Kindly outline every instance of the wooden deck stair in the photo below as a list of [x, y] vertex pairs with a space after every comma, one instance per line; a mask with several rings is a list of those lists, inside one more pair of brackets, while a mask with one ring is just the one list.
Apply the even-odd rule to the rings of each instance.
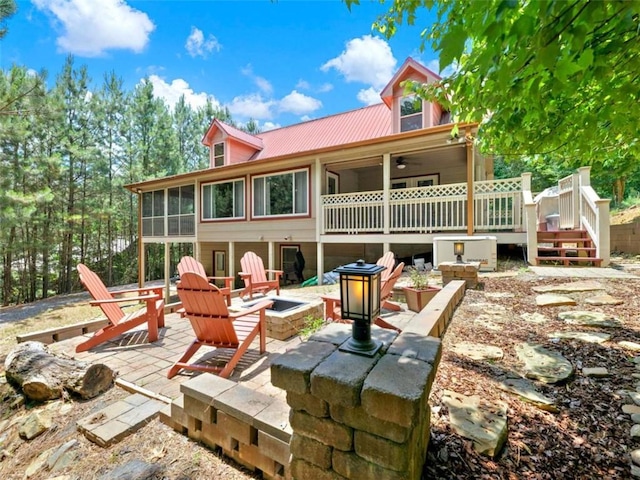
[[537, 231], [538, 247], [538, 254], [536, 258], [538, 264], [549, 263], [562, 263], [565, 267], [574, 264], [583, 264], [597, 266], [601, 265], [602, 259], [596, 257], [596, 248], [587, 231], [583, 230], [560, 230], [556, 231]]

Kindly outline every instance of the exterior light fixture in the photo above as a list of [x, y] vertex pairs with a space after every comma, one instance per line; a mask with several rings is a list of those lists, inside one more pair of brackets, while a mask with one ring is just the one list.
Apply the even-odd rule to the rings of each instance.
[[454, 255], [456, 255], [456, 263], [464, 263], [462, 259], [462, 255], [464, 254], [464, 242], [454, 242], [453, 246], [454, 248]]
[[352, 320], [352, 337], [341, 346], [338, 350], [365, 356], [372, 357], [381, 349], [383, 343], [371, 340], [371, 323], [380, 313], [380, 273], [386, 268], [375, 264], [366, 264], [363, 259], [357, 262], [339, 267], [335, 271], [340, 275], [340, 293], [342, 318]]

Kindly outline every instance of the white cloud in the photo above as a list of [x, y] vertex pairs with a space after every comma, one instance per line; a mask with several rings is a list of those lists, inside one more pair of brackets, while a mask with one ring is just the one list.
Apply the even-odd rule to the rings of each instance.
[[195, 57], [199, 56], [205, 58], [213, 51], [220, 51], [221, 47], [222, 47], [214, 35], [209, 34], [206, 39], [202, 30], [192, 26], [191, 32], [186, 41], [185, 47], [190, 56]]
[[447, 77], [451, 75], [456, 71], [457, 67], [457, 63], [449, 66], [445, 68], [442, 72], [440, 72], [439, 59], [429, 61], [426, 65], [426, 67], [433, 72], [443, 77]]
[[302, 79], [300, 79], [297, 83], [295, 87], [297, 89], [305, 90], [309, 90], [311, 88], [310, 83]]
[[122, 0], [32, 0], [37, 8], [50, 14], [54, 17], [62, 31], [56, 42], [61, 51], [81, 56], [92, 57], [99, 56], [111, 49], [129, 49], [139, 54], [147, 46], [150, 33], [156, 28], [146, 13], [132, 8]]
[[252, 79], [261, 91], [267, 95], [271, 95], [273, 92], [273, 88], [271, 84], [268, 80], [263, 77], [255, 75], [251, 64], [247, 64], [245, 67], [241, 68], [241, 73], [246, 76]]
[[281, 128], [281, 126], [280, 124], [268, 121], [263, 123], [261, 127], [261, 131], [265, 131]]
[[272, 100], [264, 100], [260, 94], [252, 94], [235, 97], [228, 106], [229, 109], [232, 115], [248, 118], [258, 119], [267, 119], [269, 120], [273, 118], [273, 113], [272, 109], [276, 105], [276, 101]]
[[27, 69], [26, 74], [30, 77], [37, 77], [38, 73], [36, 70], [32, 69]]
[[333, 85], [330, 83], [323, 83], [325, 84], [321, 85], [317, 92], [324, 93], [328, 92], [334, 89]]
[[322, 107], [322, 102], [316, 99], [293, 90], [292, 92], [280, 100], [279, 105], [279, 109], [280, 111], [292, 113], [297, 115], [308, 114]]
[[345, 50], [338, 56], [330, 60], [321, 66], [321, 70], [326, 72], [333, 68], [343, 75], [347, 82], [358, 82], [366, 84], [378, 89], [382, 89], [392, 77], [396, 67], [396, 61], [387, 42], [380, 38], [368, 35], [359, 38], [355, 38], [347, 42]]
[[209, 95], [204, 92], [196, 93], [190, 88], [188, 83], [184, 80], [179, 78], [168, 83], [163, 79], [156, 75], [151, 75], [148, 80], [153, 84], [154, 96], [161, 98], [172, 108], [175, 106], [181, 95], [185, 95], [185, 102], [195, 109], [206, 105], [207, 100], [210, 100], [215, 106], [219, 106], [219, 102], [213, 96]]
[[358, 92], [357, 96], [358, 100], [367, 105], [373, 105], [379, 103], [381, 103], [381, 99], [379, 90], [373, 87], [369, 87], [368, 89], [363, 89]]
[[269, 94], [273, 93], [273, 88], [270, 82], [264, 78], [259, 76], [255, 76], [254, 80], [259, 89], [265, 93], [271, 95]]

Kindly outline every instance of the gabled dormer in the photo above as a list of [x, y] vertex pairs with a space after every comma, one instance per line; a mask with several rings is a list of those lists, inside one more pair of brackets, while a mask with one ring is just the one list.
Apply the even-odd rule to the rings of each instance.
[[210, 149], [210, 167], [214, 168], [248, 161], [264, 148], [262, 140], [255, 136], [238, 129], [216, 119], [213, 119], [210, 126], [201, 142]]
[[406, 95], [402, 83], [407, 80], [417, 81], [423, 83], [433, 83], [439, 81], [441, 77], [409, 57], [398, 70], [381, 93], [381, 97], [385, 104], [391, 109], [392, 117], [392, 132], [397, 133], [436, 126], [442, 123], [443, 109], [439, 104], [425, 101], [418, 98], [414, 95]]

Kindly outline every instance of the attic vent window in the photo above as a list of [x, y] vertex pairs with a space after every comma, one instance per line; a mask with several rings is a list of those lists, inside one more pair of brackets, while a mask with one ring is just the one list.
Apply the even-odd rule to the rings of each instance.
[[400, 131], [403, 132], [414, 130], [422, 128], [422, 100], [414, 95], [403, 97], [400, 101]]
[[219, 143], [214, 144], [213, 154], [214, 164], [215, 167], [224, 166], [225, 163], [224, 158], [224, 150], [225, 150], [223, 142]]

